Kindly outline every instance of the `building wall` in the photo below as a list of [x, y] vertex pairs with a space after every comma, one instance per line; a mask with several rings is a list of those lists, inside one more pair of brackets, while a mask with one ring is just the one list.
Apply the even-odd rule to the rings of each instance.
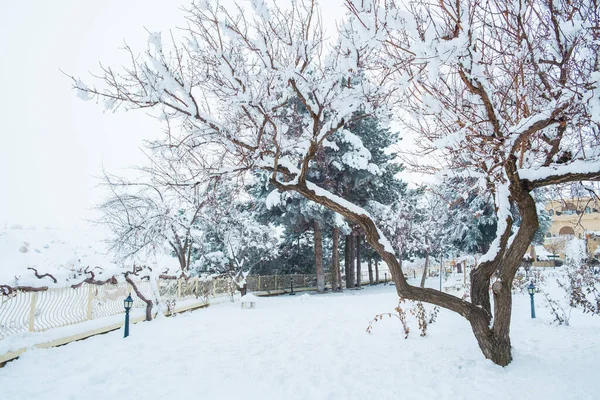
[[545, 209], [551, 214], [552, 222], [548, 236], [552, 237], [573, 235], [584, 240], [586, 232], [600, 232], [600, 203], [590, 198], [583, 198], [579, 199], [571, 199], [548, 202]]
[[545, 240], [544, 247], [551, 252], [559, 254], [560, 258], [564, 258], [564, 248], [561, 248], [561, 243], [566, 244], [567, 237], [574, 236], [580, 239], [585, 239], [588, 253], [589, 255], [598, 257], [598, 254], [594, 254], [600, 244], [600, 201], [587, 197], [589, 198], [571, 199], [567, 199], [552, 201], [546, 204], [546, 209], [552, 217], [552, 221], [551, 226]]

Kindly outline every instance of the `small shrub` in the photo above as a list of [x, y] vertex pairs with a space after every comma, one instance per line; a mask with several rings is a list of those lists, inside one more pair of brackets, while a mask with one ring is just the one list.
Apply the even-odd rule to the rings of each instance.
[[168, 315], [173, 316], [175, 316], [176, 315], [175, 310], [176, 302], [173, 298], [173, 300], [167, 300], [166, 303]]
[[418, 323], [420, 332], [420, 336], [422, 337], [426, 336], [427, 328], [428, 324], [427, 322], [426, 311], [422, 303], [423, 302], [418, 301], [416, 304], [415, 308], [411, 309], [411, 313], [417, 318]]
[[584, 240], [573, 238], [567, 244], [565, 251], [565, 280], [557, 279], [558, 285], [564, 290], [570, 307], [574, 308], [581, 307], [584, 313], [589, 313], [593, 315], [600, 315], [600, 275], [598, 275], [592, 260], [587, 259], [585, 244]]
[[552, 299], [548, 293], [544, 293], [545, 298], [547, 306], [550, 310], [555, 319], [553, 320], [559, 325], [564, 325], [569, 326], [569, 323], [572, 307], [570, 307], [568, 313], [565, 310], [562, 306], [559, 301]]
[[585, 264], [575, 267], [567, 267], [566, 272], [566, 282], [558, 281], [559, 286], [565, 291], [571, 307], [581, 307], [584, 313], [589, 313], [593, 315], [600, 315], [600, 275], [595, 274], [594, 269]]
[[402, 325], [406, 340], [408, 337], [410, 332], [410, 328], [407, 321], [407, 315], [409, 314], [415, 316], [419, 325], [420, 335], [422, 337], [426, 336], [428, 326], [436, 321], [440, 308], [436, 305], [431, 312], [427, 312], [422, 302], [418, 302], [408, 308], [408, 312], [401, 307], [407, 301], [400, 297], [398, 305], [395, 309], [396, 313], [385, 313], [377, 314], [370, 322], [366, 330], [369, 333], [371, 333], [375, 322], [380, 321], [386, 316], [398, 318]]
[[470, 293], [471, 287], [471, 285], [470, 278], [464, 286], [464, 292], [462, 298], [462, 299], [466, 301], [470, 301], [471, 299]]
[[405, 335], [405, 339], [408, 338], [409, 333], [410, 329], [407, 323], [406, 317], [406, 313], [400, 305], [406, 301], [404, 299], [400, 298], [397, 306], [395, 310], [397, 314], [389, 313], [383, 313], [375, 315], [374, 319], [370, 321], [370, 322], [366, 330], [369, 333], [371, 333], [373, 328], [373, 324], [378, 321], [383, 320], [384, 316], [388, 316], [390, 318], [394, 317], [399, 319], [402, 324], [404, 331]]
[[199, 283], [199, 292], [196, 297], [200, 297], [204, 303], [208, 304], [210, 301], [210, 297], [214, 295], [213, 290], [214, 286], [212, 282], [212, 279], [202, 279]]
[[526, 287], [527, 287], [529, 283], [529, 279], [526, 278], [526, 274], [520, 272], [515, 275], [515, 276], [513, 280], [512, 291], [514, 293], [525, 293], [526, 291]]

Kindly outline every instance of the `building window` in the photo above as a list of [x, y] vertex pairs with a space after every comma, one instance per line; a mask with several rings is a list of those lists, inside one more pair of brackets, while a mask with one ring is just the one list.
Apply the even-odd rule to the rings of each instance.
[[591, 211], [590, 207], [585, 207], [585, 212], [586, 214], [590, 214], [591, 212]]
[[554, 210], [552, 209], [551, 208], [548, 212], [549, 215], [552, 216], [554, 215]]
[[566, 215], [575, 215], [577, 212], [577, 210], [574, 204], [572, 203], [566, 203], [562, 208], [562, 213]]

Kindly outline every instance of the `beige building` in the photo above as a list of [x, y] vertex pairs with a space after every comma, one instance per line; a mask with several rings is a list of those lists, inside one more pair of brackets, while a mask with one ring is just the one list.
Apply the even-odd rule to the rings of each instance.
[[600, 253], [600, 202], [599, 200], [588, 197], [587, 198], [556, 200], [547, 203], [546, 208], [552, 219], [552, 223], [543, 246], [552, 253], [559, 253], [562, 258], [564, 255], [560, 248], [560, 243], [565, 239], [572, 236], [582, 239], [586, 239], [588, 255], [599, 257]]

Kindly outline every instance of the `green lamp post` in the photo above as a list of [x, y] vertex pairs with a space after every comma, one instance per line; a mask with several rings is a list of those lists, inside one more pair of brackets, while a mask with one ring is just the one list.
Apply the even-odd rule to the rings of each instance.
[[532, 281], [527, 287], [527, 290], [530, 296], [531, 308], [531, 318], [536, 318], [535, 314], [534, 301], [534, 296], [536, 288]]
[[124, 300], [125, 316], [124, 337], [125, 338], [129, 336], [129, 317], [130, 311], [133, 305], [133, 300], [131, 297], [131, 293], [129, 293], [128, 297]]

